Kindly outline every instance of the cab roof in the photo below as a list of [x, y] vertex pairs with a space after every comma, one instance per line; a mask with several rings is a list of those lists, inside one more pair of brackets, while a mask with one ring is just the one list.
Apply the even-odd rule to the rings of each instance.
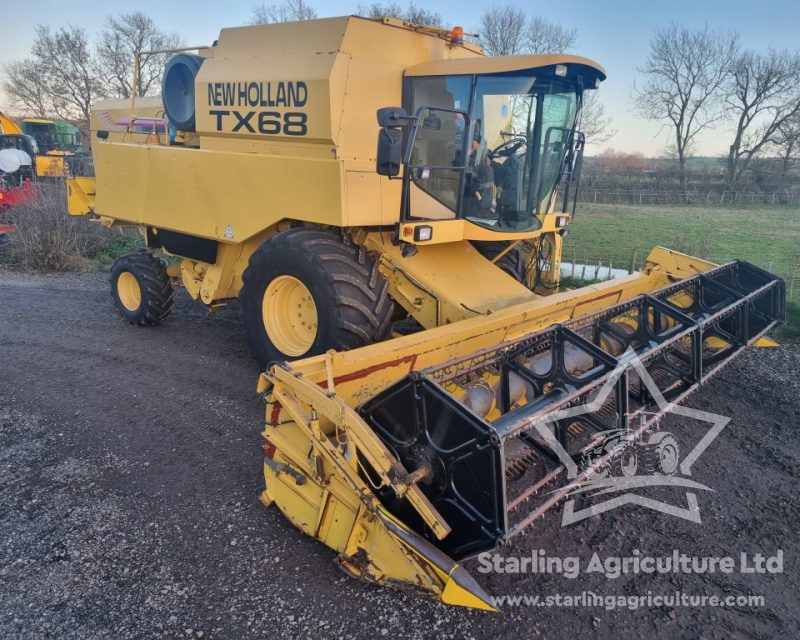
[[476, 74], [486, 74], [510, 72], [560, 65], [585, 67], [601, 80], [606, 79], [606, 73], [603, 67], [588, 58], [565, 54], [546, 54], [542, 55], [523, 55], [488, 57], [480, 56], [431, 61], [412, 66], [405, 70], [405, 76], [471, 75]]

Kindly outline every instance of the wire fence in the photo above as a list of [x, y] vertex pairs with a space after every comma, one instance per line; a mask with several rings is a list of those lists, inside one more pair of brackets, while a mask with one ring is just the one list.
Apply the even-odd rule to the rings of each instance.
[[765, 216], [745, 207], [725, 209], [710, 206], [694, 208], [689, 214], [680, 205], [655, 209], [644, 205], [619, 208], [599, 205], [595, 207], [578, 208], [577, 217], [569, 226], [563, 249], [561, 276], [578, 280], [601, 280], [641, 270], [650, 251], [657, 245], [720, 264], [738, 259], [746, 260], [785, 279], [788, 299], [800, 307], [800, 208], [783, 208], [778, 216]]
[[[561, 268], [561, 277], [580, 282], [595, 282], [608, 280], [628, 275], [643, 268], [647, 257], [647, 252], [634, 249], [631, 253], [630, 261], [624, 261], [594, 256], [582, 255], [575, 252], [566, 252], [562, 259]], [[753, 259], [748, 261], [759, 266], [784, 278], [786, 284], [787, 300], [796, 303], [800, 303], [800, 269], [795, 269], [788, 273], [773, 261]], [[742, 256], [743, 260], [748, 257]]]
[[579, 191], [578, 201], [584, 203], [609, 204], [670, 205], [697, 205], [701, 206], [712, 205], [748, 206], [757, 205], [775, 205], [796, 206], [800, 205], [800, 194], [795, 193], [771, 192], [759, 192], [745, 193], [730, 191], [658, 191], [637, 189], [623, 190], [584, 188]]

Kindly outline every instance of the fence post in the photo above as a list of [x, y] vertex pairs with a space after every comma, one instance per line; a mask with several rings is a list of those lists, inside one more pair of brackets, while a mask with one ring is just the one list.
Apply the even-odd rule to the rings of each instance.
[[597, 201], [597, 190], [595, 187], [594, 192], [594, 202], [596, 205]]
[[637, 249], [634, 249], [632, 255], [630, 273], [632, 274], [635, 270], [636, 259], [638, 251]]

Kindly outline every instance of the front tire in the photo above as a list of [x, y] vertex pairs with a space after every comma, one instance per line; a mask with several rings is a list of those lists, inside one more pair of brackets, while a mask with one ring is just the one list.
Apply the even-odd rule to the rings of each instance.
[[378, 271], [378, 265], [366, 252], [364, 248], [337, 234], [313, 228], [294, 228], [277, 234], [263, 243], [252, 255], [242, 277], [243, 285], [240, 294], [240, 302], [247, 338], [254, 356], [263, 369], [271, 362], [290, 360], [320, 354], [330, 349], [348, 350], [385, 339], [389, 333], [393, 304], [388, 295], [388, 284]]
[[627, 445], [612, 459], [610, 467], [612, 476], [629, 478], [636, 475], [640, 465], [639, 456], [635, 445]]
[[170, 279], [166, 272], [166, 268], [163, 262], [146, 251], [126, 255], [116, 259], [112, 266], [110, 279], [112, 298], [118, 311], [129, 323], [140, 326], [149, 326], [160, 324], [170, 314], [173, 304], [173, 291]]
[[[525, 257], [519, 246], [513, 248], [505, 254], [495, 263], [499, 268], [518, 281], [525, 284], [526, 268]], [[491, 261], [499, 254], [507, 248], [509, 242], [505, 241], [473, 241], [472, 244], [484, 257]]]
[[671, 432], [657, 432], [652, 435], [647, 444], [643, 448], [643, 456], [648, 473], [652, 475], [659, 475], [670, 476], [675, 474], [678, 470], [680, 459], [680, 450], [677, 438]]

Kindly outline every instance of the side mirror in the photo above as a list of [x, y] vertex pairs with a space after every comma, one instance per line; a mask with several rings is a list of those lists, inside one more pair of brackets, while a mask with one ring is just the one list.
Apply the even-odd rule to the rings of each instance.
[[401, 130], [390, 128], [382, 128], [378, 135], [378, 141], [376, 167], [376, 172], [380, 175], [394, 177], [399, 174], [402, 163], [403, 147]]
[[422, 125], [424, 129], [437, 130], [441, 130], [442, 124], [441, 118], [440, 118], [434, 114], [429, 114], [424, 120]]
[[377, 110], [377, 116], [378, 124], [382, 127], [386, 127], [397, 128], [408, 124], [408, 116], [405, 110], [401, 107], [386, 107]]
[[583, 132], [578, 131], [576, 134], [575, 154], [574, 161], [571, 171], [570, 179], [574, 182], [578, 182], [580, 179], [584, 155], [585, 141], [585, 137]]
[[376, 170], [377, 174], [395, 178], [399, 174], [403, 156], [403, 136], [399, 128], [408, 124], [409, 119], [405, 110], [400, 107], [387, 107], [377, 110], [377, 120], [381, 128], [378, 135]]

